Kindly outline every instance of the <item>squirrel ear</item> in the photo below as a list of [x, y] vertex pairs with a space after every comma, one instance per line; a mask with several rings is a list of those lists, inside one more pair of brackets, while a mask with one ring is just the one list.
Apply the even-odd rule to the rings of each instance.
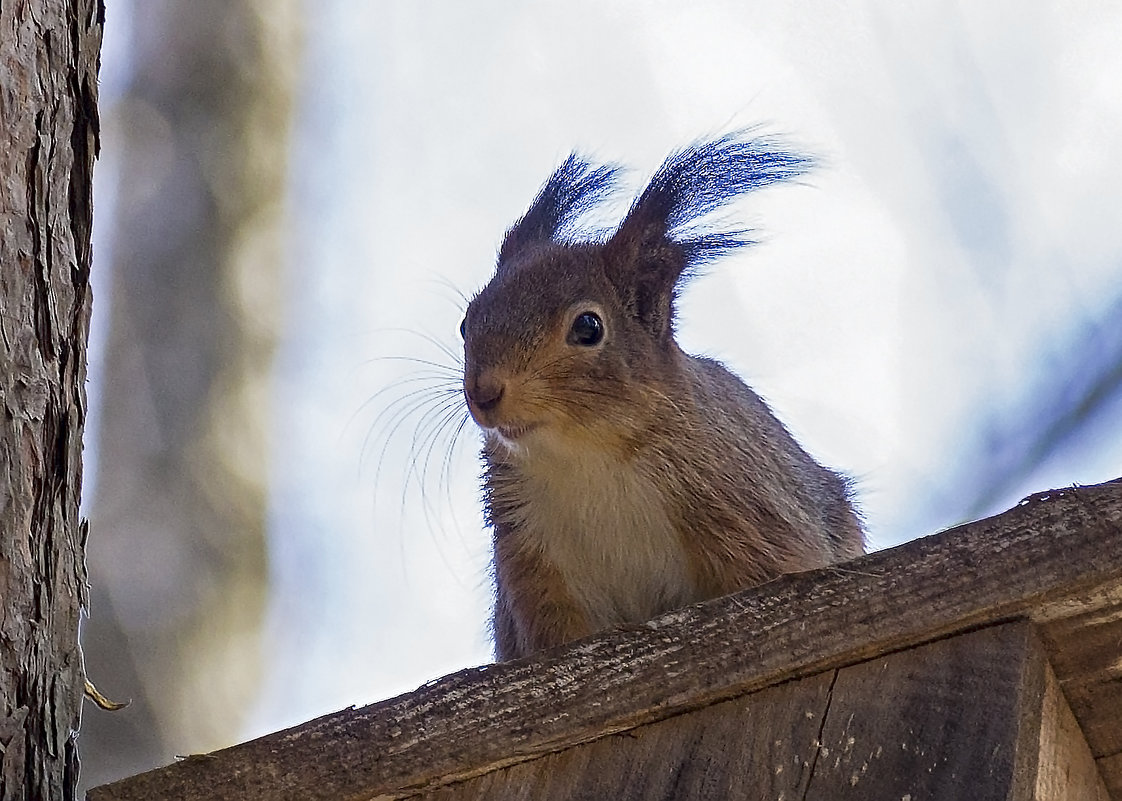
[[507, 231], [499, 252], [498, 263], [500, 267], [522, 251], [537, 244], [555, 241], [558, 237], [572, 234], [573, 225], [581, 215], [603, 201], [613, 191], [619, 170], [611, 165], [593, 166], [573, 152], [555, 171], [544, 185], [526, 213]]
[[682, 278], [691, 276], [701, 265], [751, 242], [748, 229], [714, 230], [703, 227], [703, 218], [741, 195], [773, 183], [797, 177], [813, 165], [812, 159], [781, 147], [774, 140], [750, 136], [751, 130], [740, 130], [710, 141], [700, 142], [670, 155], [656, 172], [604, 248], [610, 277], [624, 296], [631, 300], [636, 314], [657, 334], [669, 334], [675, 290]]

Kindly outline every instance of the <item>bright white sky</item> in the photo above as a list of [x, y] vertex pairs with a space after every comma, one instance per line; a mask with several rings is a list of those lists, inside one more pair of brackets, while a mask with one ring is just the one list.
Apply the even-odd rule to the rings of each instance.
[[[1026, 385], [1048, 382], [1047, 356], [1061, 353], [1079, 321], [1100, 312], [1122, 287], [1122, 160], [1117, 157], [1122, 135], [1122, 6], [1111, 2], [673, 2], [580, 0], [558, 3], [321, 0], [307, 5], [306, 67], [293, 164], [289, 328], [278, 375], [272, 530], [275, 597], [270, 623], [274, 669], [246, 737], [407, 690], [444, 673], [489, 660], [487, 546], [477, 503], [476, 432], [467, 428], [447, 463], [448, 441], [437, 440], [424, 480], [407, 481], [420, 414], [394, 428], [382, 412], [414, 384], [375, 394], [417, 368], [388, 356], [453, 362], [419, 333], [457, 350], [461, 302], [488, 279], [499, 237], [570, 148], [630, 165], [639, 184], [669, 151], [703, 136], [758, 122], [822, 157], [824, 164], [804, 185], [770, 188], [735, 209], [767, 242], [720, 264], [685, 295], [681, 333], [686, 348], [723, 358], [759, 391], [819, 459], [856, 477], [874, 546], [883, 547], [954, 522], [939, 496], [954, 490], [962, 459], [983, 421], [1014, 409]], [[1053, 461], [1009, 497], [1056, 485], [1103, 480], [1121, 474], [1120, 409], [1086, 446]]]

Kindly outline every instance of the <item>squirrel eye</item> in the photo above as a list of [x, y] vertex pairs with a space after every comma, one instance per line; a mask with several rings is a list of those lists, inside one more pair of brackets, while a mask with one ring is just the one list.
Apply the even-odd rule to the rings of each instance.
[[459, 328], [459, 332], [462, 339], [466, 339], [466, 316], [461, 322]]
[[601, 319], [595, 312], [583, 312], [574, 319], [567, 339], [572, 344], [586, 346], [594, 346], [602, 340], [604, 332], [604, 327]]

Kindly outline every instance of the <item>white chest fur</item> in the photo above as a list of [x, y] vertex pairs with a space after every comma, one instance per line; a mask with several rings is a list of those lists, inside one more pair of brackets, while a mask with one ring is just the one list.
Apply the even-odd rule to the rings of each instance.
[[648, 479], [613, 455], [591, 450], [554, 449], [546, 447], [523, 453], [520, 463], [520, 527], [524, 547], [537, 547], [561, 574], [569, 593], [584, 610], [594, 628], [641, 621], [696, 599], [681, 541], [665, 512], [664, 500]]

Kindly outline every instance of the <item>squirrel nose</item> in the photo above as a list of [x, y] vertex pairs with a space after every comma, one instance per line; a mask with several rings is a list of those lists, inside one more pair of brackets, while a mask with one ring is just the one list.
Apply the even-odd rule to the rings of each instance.
[[482, 411], [490, 411], [498, 405], [504, 395], [504, 383], [498, 377], [488, 374], [480, 376], [475, 376], [465, 382], [465, 393], [470, 401]]

